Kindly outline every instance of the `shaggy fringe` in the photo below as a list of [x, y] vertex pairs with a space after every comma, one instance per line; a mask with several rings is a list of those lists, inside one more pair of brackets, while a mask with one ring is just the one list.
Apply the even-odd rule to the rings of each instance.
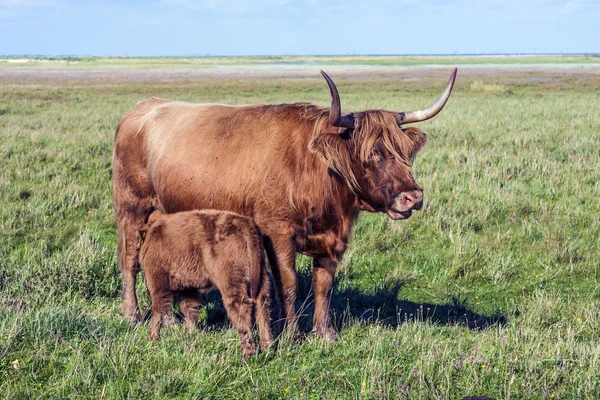
[[356, 127], [350, 138], [353, 147], [362, 163], [368, 162], [371, 158], [373, 154], [373, 148], [376, 142], [380, 140], [388, 151], [397, 159], [409, 167], [417, 152], [425, 145], [426, 139], [426, 134], [420, 128], [411, 127], [403, 129], [397, 125], [395, 113], [382, 110], [369, 110], [354, 114], [357, 122]]

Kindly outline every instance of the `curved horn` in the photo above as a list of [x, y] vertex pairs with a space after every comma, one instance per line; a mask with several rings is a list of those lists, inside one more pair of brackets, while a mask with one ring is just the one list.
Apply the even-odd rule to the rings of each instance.
[[327, 82], [330, 90], [332, 99], [332, 103], [330, 111], [329, 121], [332, 126], [350, 128], [350, 129], [354, 128], [354, 119], [351, 115], [347, 115], [341, 116], [341, 110], [340, 99], [338, 91], [334, 83], [328, 75], [321, 69], [321, 73]]
[[409, 112], [400, 112], [396, 118], [398, 125], [400, 125], [423, 121], [432, 118], [440, 112], [446, 103], [450, 95], [456, 78], [457, 69], [455, 66], [448, 83], [445, 89], [436, 102], [426, 109]]

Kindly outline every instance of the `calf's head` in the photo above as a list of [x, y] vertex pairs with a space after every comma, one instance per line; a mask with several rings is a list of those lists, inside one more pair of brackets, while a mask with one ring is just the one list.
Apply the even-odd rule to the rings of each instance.
[[358, 198], [361, 209], [371, 211], [386, 212], [391, 219], [408, 219], [414, 210], [420, 210], [423, 205], [423, 191], [416, 182], [413, 174], [412, 163], [417, 152], [426, 144], [426, 134], [421, 130], [414, 127], [403, 128], [402, 125], [425, 120], [433, 117], [442, 109], [450, 95], [456, 76], [456, 67], [443, 93], [433, 105], [423, 110], [408, 112], [394, 112], [382, 110], [370, 110], [341, 115], [340, 99], [336, 86], [326, 73], [321, 71], [329, 86], [333, 98], [327, 126], [339, 128], [334, 132], [322, 131], [315, 135], [310, 145], [311, 150], [316, 153], [328, 164], [330, 168], [343, 178]]

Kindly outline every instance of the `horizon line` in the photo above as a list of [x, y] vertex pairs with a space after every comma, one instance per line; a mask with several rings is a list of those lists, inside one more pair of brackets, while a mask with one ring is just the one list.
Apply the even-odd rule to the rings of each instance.
[[458, 57], [483, 57], [490, 56], [494, 57], [535, 56], [592, 56], [600, 57], [600, 52], [577, 52], [573, 53], [547, 52], [524, 52], [522, 53], [407, 53], [403, 54], [397, 53], [383, 53], [379, 54], [375, 53], [335, 54], [270, 54], [236, 55], [214, 54], [207, 53], [203, 54], [165, 55], [101, 55], [67, 54], [57, 54], [53, 55], [43, 54], [18, 54], [0, 55], [0, 58], [9, 58], [24, 57], [45, 59], [50, 58], [234, 58], [238, 57], [255, 58], [280, 57]]

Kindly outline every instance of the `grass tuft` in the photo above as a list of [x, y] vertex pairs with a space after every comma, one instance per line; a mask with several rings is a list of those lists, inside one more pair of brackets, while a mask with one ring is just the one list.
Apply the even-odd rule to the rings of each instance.
[[505, 85], [496, 83], [486, 83], [480, 80], [476, 80], [470, 83], [470, 88], [471, 92], [478, 93], [493, 93], [506, 94], [510, 93], [509, 89]]

